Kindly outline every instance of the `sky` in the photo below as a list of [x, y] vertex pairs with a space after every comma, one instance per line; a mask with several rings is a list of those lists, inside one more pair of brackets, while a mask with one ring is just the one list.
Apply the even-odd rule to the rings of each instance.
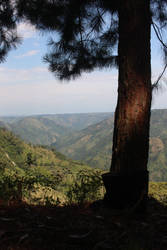
[[[61, 82], [54, 77], [52, 73], [48, 71], [48, 65], [43, 62], [42, 58], [48, 50], [46, 45], [49, 38], [36, 31], [30, 24], [20, 23], [18, 29], [19, 34], [24, 38], [21, 45], [15, 50], [10, 51], [8, 55], [5, 63], [0, 64], [0, 116], [16, 116], [42, 114], [80, 113], [95, 112], [113, 112], [115, 109], [117, 98], [117, 70], [107, 70], [95, 71], [91, 73], [82, 75], [81, 77], [69, 82]], [[162, 69], [162, 57], [161, 52], [155, 42], [155, 36], [152, 34], [152, 80], [154, 81]], [[152, 108], [167, 108], [167, 86], [164, 84], [160, 90], [154, 94]]]

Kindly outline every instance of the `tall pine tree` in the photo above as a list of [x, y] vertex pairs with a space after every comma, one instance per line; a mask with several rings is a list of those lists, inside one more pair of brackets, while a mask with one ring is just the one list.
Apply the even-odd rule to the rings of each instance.
[[[166, 28], [167, 20], [166, 10], [167, 0], [114, 0], [112, 1], [104, 0], [38, 0], [29, 1], [18, 0], [18, 9], [20, 17], [28, 19], [40, 30], [53, 32], [53, 38], [49, 44], [51, 51], [44, 57], [45, 61], [49, 63], [50, 70], [60, 79], [65, 79], [69, 80], [79, 76], [84, 72], [90, 72], [97, 68], [118, 66], [119, 77], [118, 82], [118, 100], [115, 115], [115, 123], [114, 130], [112, 160], [110, 173], [103, 175], [103, 178], [106, 189], [105, 201], [111, 204], [112, 207], [121, 208], [139, 205], [143, 207], [148, 195], [148, 173], [147, 168], [149, 144], [149, 132], [152, 92], [151, 76], [150, 35], [151, 24], [153, 26], [158, 37], [163, 46], [165, 55], [167, 50], [161, 38], [160, 28]], [[156, 26], [159, 23], [161, 27]]]

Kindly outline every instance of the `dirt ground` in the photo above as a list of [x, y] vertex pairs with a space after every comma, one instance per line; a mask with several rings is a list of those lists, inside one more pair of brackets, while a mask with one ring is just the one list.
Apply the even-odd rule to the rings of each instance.
[[147, 212], [143, 214], [137, 214], [126, 211], [113, 210], [104, 206], [100, 203], [95, 205], [89, 204], [85, 204], [81, 206], [49, 207], [34, 206], [29, 206], [25, 204], [16, 204], [8, 207], [0, 206], [0, 250], [47, 250], [102, 250], [106, 249], [123, 250], [167, 250], [167, 207], [163, 205], [154, 199], [150, 199], [148, 202]]

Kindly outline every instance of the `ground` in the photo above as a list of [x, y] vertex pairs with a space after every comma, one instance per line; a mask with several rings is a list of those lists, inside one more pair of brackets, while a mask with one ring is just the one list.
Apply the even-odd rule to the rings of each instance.
[[121, 211], [108, 208], [101, 204], [91, 205], [93, 204], [85, 204], [81, 206], [49, 207], [36, 206], [31, 206], [24, 204], [8, 206], [8, 207], [0, 206], [0, 250], [42, 250], [46, 249], [51, 250], [103, 250], [107, 249], [120, 250], [167, 250], [167, 207], [151, 197], [148, 202], [147, 212], [140, 214], [136, 214], [132, 211], [128, 210]]

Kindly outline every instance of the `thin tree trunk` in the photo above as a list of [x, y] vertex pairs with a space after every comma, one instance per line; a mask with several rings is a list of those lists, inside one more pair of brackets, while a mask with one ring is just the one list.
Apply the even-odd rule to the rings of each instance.
[[[116, 202], [124, 197], [124, 201], [130, 202], [130, 196], [134, 202], [141, 198], [142, 189], [145, 184], [145, 194], [149, 190], [147, 189], [148, 181], [147, 168], [149, 144], [149, 130], [152, 94], [151, 81], [151, 75], [150, 40], [150, 0], [120, 0], [119, 19], [119, 44], [118, 48], [119, 60], [118, 100], [115, 114], [115, 118], [113, 142], [112, 162], [110, 171], [112, 176], [106, 176], [107, 184], [106, 183], [107, 199]], [[115, 179], [114, 174], [118, 178]]]

